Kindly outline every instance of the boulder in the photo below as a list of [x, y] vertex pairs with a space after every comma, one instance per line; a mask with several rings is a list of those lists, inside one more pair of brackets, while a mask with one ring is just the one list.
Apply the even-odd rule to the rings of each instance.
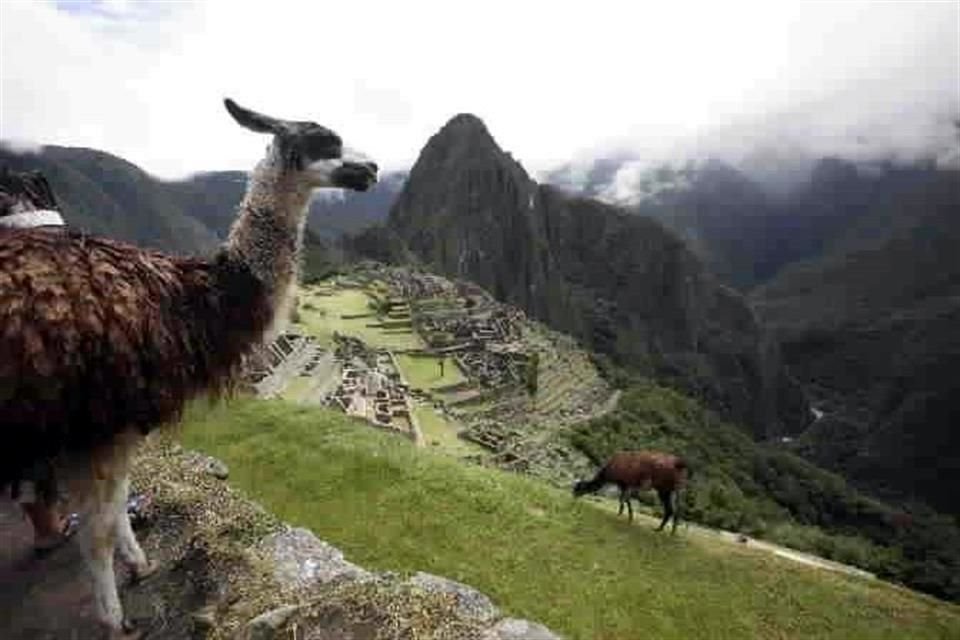
[[408, 582], [426, 591], [449, 594], [455, 597], [458, 611], [461, 615], [485, 622], [491, 622], [500, 616], [499, 610], [487, 596], [467, 585], [442, 577], [418, 571]]
[[335, 547], [317, 538], [311, 531], [301, 528], [289, 528], [280, 532], [269, 535], [258, 544], [259, 550], [263, 552], [271, 559], [274, 566], [274, 578], [283, 585], [291, 587], [305, 587], [328, 584], [341, 580], [363, 580], [372, 576], [367, 571], [345, 560], [342, 552]]

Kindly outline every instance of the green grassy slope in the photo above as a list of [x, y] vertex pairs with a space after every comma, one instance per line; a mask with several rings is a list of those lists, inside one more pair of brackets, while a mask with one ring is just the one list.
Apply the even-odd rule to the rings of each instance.
[[741, 430], [704, 410], [697, 402], [677, 392], [651, 383], [636, 384], [624, 393], [614, 413], [573, 427], [571, 442], [598, 463], [619, 449], [650, 448], [674, 452], [687, 458], [695, 472], [684, 498], [686, 511], [697, 521], [718, 527], [742, 531], [857, 566], [946, 599], [960, 602], [960, 528], [953, 519], [917, 510], [909, 513], [861, 494], [839, 476], [823, 470], [778, 447], [756, 443]]
[[381, 326], [381, 321], [376, 317], [375, 310], [371, 305], [373, 298], [362, 289], [315, 287], [301, 287], [299, 298], [299, 325], [301, 329], [313, 336], [323, 345], [332, 344], [332, 333], [337, 332], [361, 339], [373, 348], [398, 349], [422, 348], [422, 340], [409, 328], [394, 328]]
[[810, 638], [960, 638], [960, 612], [956, 607], [879, 583], [820, 572], [728, 545], [711, 545], [690, 536], [659, 535], [642, 526], [631, 526], [586, 501], [574, 501], [568, 494], [524, 477], [462, 464], [446, 457], [415, 449], [408, 441], [376, 431], [343, 415], [281, 402], [251, 400], [191, 413], [183, 430], [184, 443], [222, 458], [231, 466], [231, 481], [285, 520], [308, 527], [345, 551], [349, 559], [373, 568], [406, 571], [424, 570], [461, 580], [488, 593], [509, 613], [535, 619], [572, 638]]

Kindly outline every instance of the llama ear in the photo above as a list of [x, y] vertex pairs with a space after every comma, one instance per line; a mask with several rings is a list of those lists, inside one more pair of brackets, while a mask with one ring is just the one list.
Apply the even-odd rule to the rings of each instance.
[[242, 107], [229, 98], [224, 98], [224, 104], [227, 110], [236, 121], [242, 126], [256, 132], [278, 134], [286, 130], [281, 120], [273, 118]]

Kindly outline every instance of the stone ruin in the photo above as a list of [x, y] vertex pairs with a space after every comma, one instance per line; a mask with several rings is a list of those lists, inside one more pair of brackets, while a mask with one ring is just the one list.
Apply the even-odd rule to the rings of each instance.
[[243, 385], [248, 391], [262, 395], [271, 395], [282, 389], [289, 378], [312, 370], [323, 353], [313, 337], [291, 332], [281, 334], [270, 342], [259, 345], [244, 359], [241, 378]]
[[419, 431], [412, 413], [408, 386], [402, 382], [398, 369], [389, 351], [371, 349], [359, 339], [335, 333], [335, 359], [341, 366], [341, 382], [327, 400], [328, 406], [338, 409], [350, 415], [361, 417], [378, 427], [399, 431], [417, 440]]
[[467, 377], [483, 386], [492, 387], [520, 383], [528, 358], [522, 340], [522, 324], [525, 316], [518, 310], [498, 306], [479, 312], [462, 308], [433, 312], [419, 309], [414, 323], [433, 353], [440, 355], [452, 355]]
[[[523, 326], [526, 320], [525, 314], [519, 309], [499, 303], [482, 288], [468, 281], [452, 281], [432, 274], [369, 263], [359, 270], [359, 279], [368, 283], [375, 281], [385, 283], [389, 292], [387, 311], [401, 307], [409, 308], [413, 328], [427, 344], [426, 353], [439, 356], [452, 356], [467, 378], [484, 387], [493, 388], [521, 383], [528, 358], [522, 339]], [[437, 300], [447, 302], [436, 305], [422, 303]]]
[[367, 282], [378, 281], [385, 283], [393, 296], [409, 300], [426, 298], [455, 296], [457, 291], [455, 286], [447, 279], [433, 274], [392, 267], [375, 263], [363, 263], [358, 270], [358, 280]]

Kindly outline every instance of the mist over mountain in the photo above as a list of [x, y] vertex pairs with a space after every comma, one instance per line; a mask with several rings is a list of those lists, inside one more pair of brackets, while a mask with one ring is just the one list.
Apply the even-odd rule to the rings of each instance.
[[[539, 180], [620, 204], [633, 204], [648, 196], [642, 187], [652, 173], [666, 166], [673, 170], [718, 161], [732, 166], [771, 194], [784, 195], [805, 183], [818, 159], [837, 156], [861, 166], [931, 166], [942, 169], [960, 169], [960, 96], [954, 79], [944, 86], [912, 89], [929, 100], [916, 100], [903, 96], [871, 99], [879, 91], [875, 83], [863, 83], [830, 94], [819, 102], [793, 105], [789, 110], [764, 110], [715, 121], [694, 134], [665, 133], [609, 141], [580, 152], [577, 158], [539, 172]], [[956, 78], [956, 69], [943, 76]]]
[[[844, 146], [842, 137], [831, 141], [842, 153], [815, 157], [812, 144], [777, 144], [764, 138], [737, 154], [723, 148], [716, 139], [699, 143], [717, 154], [700, 159], [679, 155], [658, 165], [623, 154], [582, 162], [574, 162], [543, 174], [543, 180], [571, 193], [591, 196], [657, 219], [682, 236], [721, 279], [744, 290], [769, 279], [790, 262], [815, 257], [840, 240], [848, 227], [871, 219], [871, 214], [884, 206], [905, 176], [915, 172], [948, 175], [960, 167], [960, 120], [944, 117], [927, 121], [926, 136], [915, 133], [882, 145], [863, 138], [856, 144]], [[829, 141], [819, 141], [826, 149]]]
[[762, 437], [798, 430], [808, 418], [803, 399], [778, 364], [777, 347], [766, 336], [741, 296], [717, 282], [680, 238], [654, 220], [599, 201], [568, 196], [555, 188], [536, 184], [517, 161], [499, 147], [480, 119], [463, 113], [453, 118], [427, 142], [390, 214], [384, 237], [397, 239], [427, 267], [450, 277], [469, 279], [547, 323], [580, 338], [588, 348], [695, 390], [711, 405], [751, 426]]

